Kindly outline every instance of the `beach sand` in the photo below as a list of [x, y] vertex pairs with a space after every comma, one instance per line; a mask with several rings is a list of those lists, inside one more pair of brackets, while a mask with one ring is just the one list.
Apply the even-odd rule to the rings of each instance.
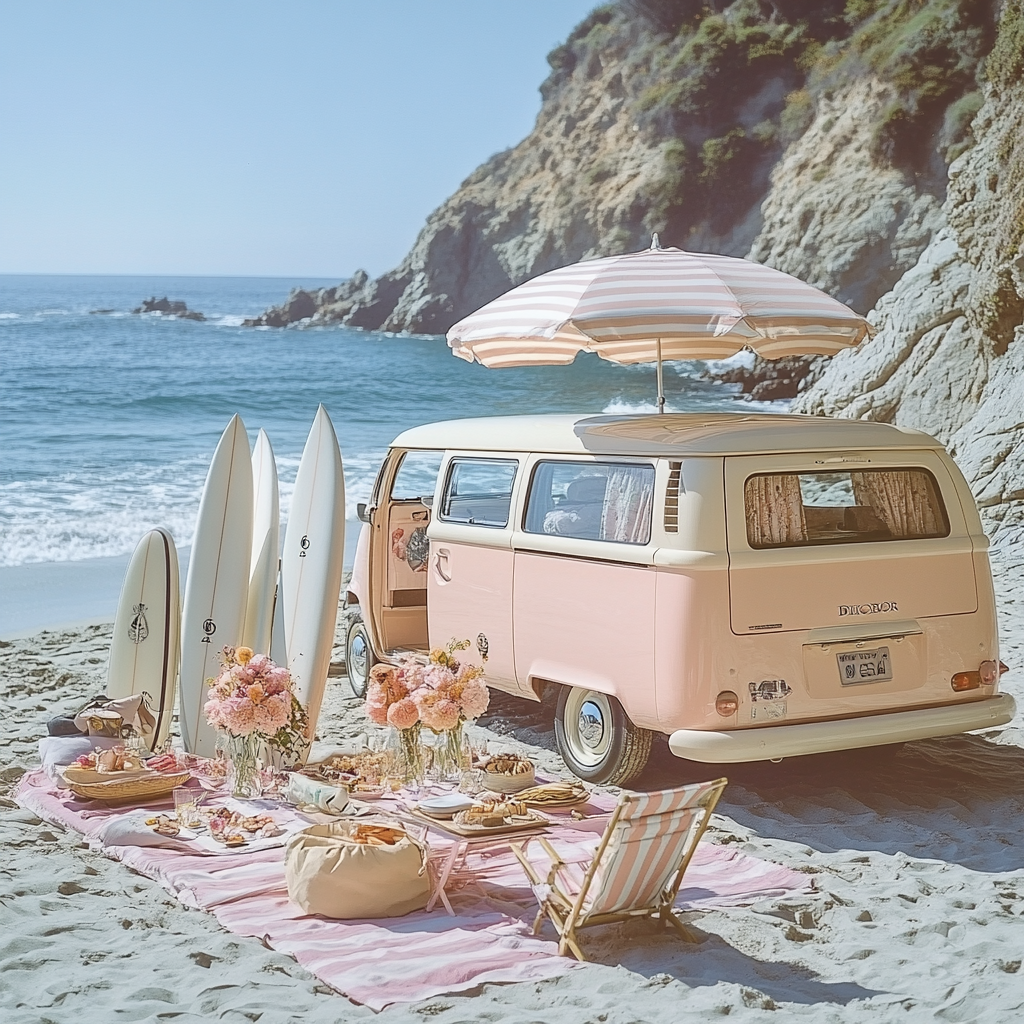
[[[0, 1000], [3, 1024], [98, 1024], [109, 1021], [362, 1021], [515, 1024], [578, 1024], [764, 1018], [766, 1010], [815, 1021], [1017, 1021], [1024, 1013], [1024, 739], [1019, 720], [999, 732], [909, 744], [898, 752], [870, 751], [729, 768], [731, 782], [705, 841], [736, 844], [748, 853], [797, 868], [813, 878], [817, 892], [797, 900], [768, 901], [750, 908], [687, 915], [703, 942], [694, 947], [647, 928], [601, 927], [585, 934], [584, 948], [595, 963], [548, 982], [499, 985], [373, 1012], [331, 991], [286, 956], [223, 930], [211, 915], [183, 908], [161, 886], [90, 850], [78, 837], [41, 823], [8, 798], [16, 779], [37, 762], [37, 743], [47, 719], [103, 689], [110, 627], [93, 625], [0, 642], [0, 687], [5, 709], [0, 730]], [[994, 559], [1000, 603], [1004, 688], [1024, 701], [1024, 549], [1024, 545], [1001, 550]], [[549, 711], [502, 696], [484, 723], [494, 742], [530, 752], [542, 766], [558, 768]], [[319, 732], [325, 741], [357, 735], [365, 728], [361, 708], [341, 674], [331, 678]], [[720, 774], [714, 769], [676, 761], [662, 748], [640, 782], [646, 788]]]

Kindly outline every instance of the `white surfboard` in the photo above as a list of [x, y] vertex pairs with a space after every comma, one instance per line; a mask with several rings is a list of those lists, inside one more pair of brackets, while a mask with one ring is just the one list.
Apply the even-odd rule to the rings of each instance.
[[203, 709], [207, 696], [206, 680], [219, 674], [221, 648], [241, 644], [247, 602], [253, 526], [253, 482], [248, 439], [241, 418], [236, 414], [225, 430], [214, 453], [202, 495], [186, 581], [181, 630], [181, 660], [179, 681], [180, 707], [179, 722], [185, 750], [210, 757], [216, 750], [216, 732], [206, 721]]
[[274, 455], [267, 435], [262, 428], [258, 433], [252, 456], [252, 466], [254, 497], [253, 530], [247, 604], [242, 643], [257, 653], [270, 654], [279, 565], [280, 526], [278, 477]]
[[145, 692], [148, 705], [156, 719], [154, 743], [157, 747], [166, 741], [171, 724], [179, 657], [180, 607], [179, 568], [176, 548], [170, 533], [160, 528], [148, 532], [138, 544], [128, 565], [118, 604], [109, 658], [106, 694], [114, 700]]
[[325, 409], [319, 407], [298, 468], [282, 553], [281, 594], [286, 650], [297, 696], [309, 712], [309, 738], [313, 737], [327, 679], [336, 625], [344, 555], [345, 511], [343, 464], [335, 432]]

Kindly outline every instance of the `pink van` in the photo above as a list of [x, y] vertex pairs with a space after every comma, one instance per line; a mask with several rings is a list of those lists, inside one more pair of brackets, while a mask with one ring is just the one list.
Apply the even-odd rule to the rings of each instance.
[[669, 747], [679, 757], [710, 763], [755, 761], [939, 736], [1005, 724], [1015, 713], [1013, 697], [997, 691], [1001, 666], [988, 547], [970, 489], [940, 443], [922, 432], [880, 423], [787, 415], [680, 414], [629, 416], [536, 416], [457, 420], [416, 427], [395, 438], [378, 476], [370, 503], [359, 510], [363, 525], [349, 591], [348, 662], [353, 689], [361, 694], [372, 662], [467, 637], [486, 655], [489, 686], [533, 700], [555, 699], [557, 743], [568, 768], [586, 780], [624, 784], [645, 767], [654, 733], [667, 734]]

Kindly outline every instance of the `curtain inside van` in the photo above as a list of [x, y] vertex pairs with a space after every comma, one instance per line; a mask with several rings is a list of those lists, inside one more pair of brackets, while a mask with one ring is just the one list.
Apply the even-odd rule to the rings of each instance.
[[764, 547], [799, 543], [807, 541], [807, 531], [799, 477], [794, 474], [764, 474], [750, 477], [745, 484], [745, 510], [748, 541], [752, 547]]
[[654, 489], [654, 472], [651, 466], [621, 466], [615, 468], [609, 473], [603, 509], [601, 536], [602, 540], [638, 544], [646, 544], [650, 538], [651, 518]]
[[942, 535], [946, 529], [945, 524], [939, 521], [937, 509], [941, 508], [930, 474], [913, 470], [892, 471], [859, 471], [851, 474], [853, 491], [858, 504], [870, 506], [885, 524], [893, 538], [933, 537]]

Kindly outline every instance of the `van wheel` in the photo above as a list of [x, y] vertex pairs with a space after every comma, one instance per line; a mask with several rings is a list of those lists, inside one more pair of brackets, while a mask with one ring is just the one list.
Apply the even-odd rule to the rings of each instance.
[[580, 778], [590, 782], [622, 786], [633, 780], [641, 773], [649, 758], [653, 734], [634, 725], [614, 697], [577, 687], [561, 687], [558, 696], [555, 718], [555, 734], [559, 751], [569, 769]]
[[353, 617], [348, 626], [346, 640], [346, 668], [350, 686], [354, 695], [360, 698], [365, 696], [369, 679], [370, 670], [378, 660], [374, 655], [365, 625], [361, 618]]

